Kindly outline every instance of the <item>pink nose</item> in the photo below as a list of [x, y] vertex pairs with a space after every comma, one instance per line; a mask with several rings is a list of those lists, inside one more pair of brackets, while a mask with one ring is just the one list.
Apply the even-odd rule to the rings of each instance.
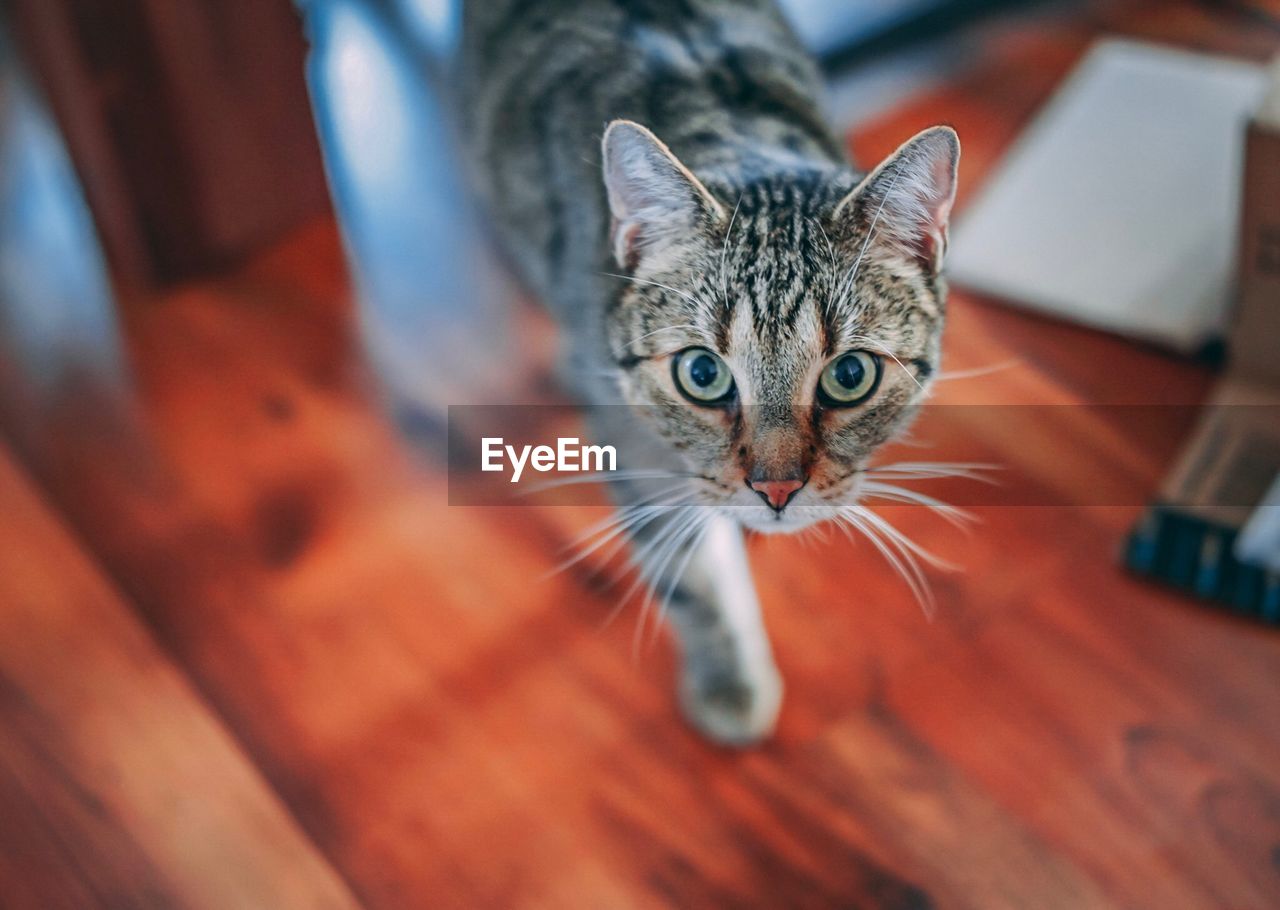
[[787, 504], [794, 495], [805, 483], [800, 480], [772, 480], [768, 481], [751, 482], [750, 487], [756, 492], [775, 510], [780, 512]]

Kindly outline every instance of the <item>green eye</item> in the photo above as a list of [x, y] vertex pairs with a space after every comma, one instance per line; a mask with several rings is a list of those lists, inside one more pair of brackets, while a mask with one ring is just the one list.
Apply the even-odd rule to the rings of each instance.
[[824, 368], [820, 378], [819, 387], [820, 397], [827, 406], [841, 407], [857, 404], [869, 397], [875, 390], [879, 382], [881, 370], [879, 359], [873, 354], [863, 351], [852, 351], [836, 357]]
[[690, 348], [678, 354], [673, 364], [673, 373], [676, 384], [684, 395], [697, 403], [703, 404], [720, 403], [731, 395], [734, 389], [733, 377], [726, 363], [716, 353], [704, 348]]

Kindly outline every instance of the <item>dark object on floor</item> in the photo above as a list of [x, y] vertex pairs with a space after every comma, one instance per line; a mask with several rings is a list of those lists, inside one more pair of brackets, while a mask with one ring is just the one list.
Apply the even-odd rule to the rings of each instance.
[[1125, 567], [1139, 575], [1173, 587], [1213, 604], [1223, 606], [1241, 615], [1280, 625], [1280, 575], [1240, 561], [1232, 553], [1239, 529], [1201, 517], [1176, 507], [1158, 504], [1150, 509], [1128, 540], [1124, 556]]

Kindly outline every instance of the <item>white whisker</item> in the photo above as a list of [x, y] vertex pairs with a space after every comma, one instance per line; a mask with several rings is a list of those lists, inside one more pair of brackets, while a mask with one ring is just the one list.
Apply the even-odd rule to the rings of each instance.
[[875, 528], [865, 521], [862, 514], [842, 510], [837, 517], [840, 525], [850, 537], [849, 528], [856, 530], [871, 543], [907, 585], [927, 617], [932, 618], [934, 607], [932, 591], [925, 576], [910, 553], [900, 555], [894, 548], [880, 538]]
[[902, 362], [887, 345], [869, 336], [861, 335], [855, 335], [848, 339], [852, 342], [868, 345], [879, 352], [891, 358], [923, 392], [925, 387], [917, 378]]
[[611, 277], [635, 283], [657, 287], [668, 291], [681, 297], [695, 307], [700, 307], [699, 301], [689, 292], [683, 291], [655, 281], [615, 273], [601, 272], [600, 274], [607, 277]]
[[[675, 484], [636, 500], [628, 502], [616, 510], [610, 515], [589, 527], [567, 544], [565, 548], [574, 546], [617, 523], [629, 514], [639, 511], [647, 507], [653, 507], [657, 500], [681, 492], [684, 488], [684, 484]], [[684, 497], [680, 496], [659, 506], [678, 505]]]
[[[612, 525], [602, 532], [597, 539], [584, 546], [575, 553], [555, 566], [542, 576], [543, 580], [558, 574], [577, 564], [601, 548], [616, 540], [626, 533], [634, 531], [646, 524], [663, 511], [662, 507], [655, 506], [620, 518]], [[616, 550], [612, 550], [606, 555], [610, 558]]]
[[924, 548], [907, 536], [881, 515], [866, 507], [854, 505], [850, 507], [884, 534], [886, 539], [893, 542], [902, 550], [909, 551], [932, 566], [947, 571], [958, 571], [959, 567]]
[[641, 585], [647, 582], [649, 586], [649, 592], [641, 601], [640, 613], [633, 636], [632, 647], [632, 660], [637, 660], [648, 617], [653, 610], [656, 590], [670, 561], [678, 554], [681, 542], [701, 518], [699, 511], [691, 508], [686, 514], [674, 521], [666, 531], [666, 538], [649, 567], [642, 560], [636, 559], [642, 570], [636, 584], [628, 592], [623, 602]]
[[684, 551], [679, 562], [671, 572], [670, 577], [658, 607], [654, 628], [655, 634], [665, 620], [670, 601], [680, 580], [701, 543], [709, 526], [705, 516], [700, 513], [695, 513], [698, 519], [691, 523], [689, 532], [685, 534], [681, 546]]
[[[625, 535], [633, 533], [663, 514], [673, 509], [681, 507], [687, 500], [687, 496], [681, 495], [662, 503], [650, 504], [645, 502], [664, 496], [670, 496], [680, 488], [668, 489], [624, 508], [619, 513], [593, 525], [560, 549], [565, 550], [581, 549], [548, 571], [543, 578], [554, 576], [580, 562], [610, 542], [622, 537], [621, 543], [625, 543]], [[618, 550], [617, 546], [610, 550], [605, 559], [606, 564]]]
[[868, 234], [851, 269], [842, 285], [842, 296], [851, 292], [861, 263], [870, 244], [874, 237], [881, 214], [886, 203], [893, 191], [903, 171], [899, 170], [894, 175], [874, 215], [868, 230]]
[[673, 510], [681, 513], [670, 519], [670, 523], [664, 531], [660, 531], [647, 541], [632, 554], [631, 563], [638, 569], [638, 574], [620, 600], [610, 612], [602, 624], [602, 628], [607, 627], [620, 612], [631, 597], [645, 582], [646, 565], [651, 554], [667, 541], [672, 528], [684, 522], [688, 516], [686, 510], [694, 510], [696, 506], [682, 505]]
[[726, 307], [729, 301], [727, 275], [727, 253], [731, 234], [744, 194], [740, 194], [729, 223], [727, 227], [721, 253], [721, 276], [722, 293]]
[[625, 343], [625, 347], [629, 349], [635, 344], [648, 338], [666, 331], [697, 329], [697, 326], [690, 324], [683, 324], [679, 325], [666, 326], [646, 333]]
[[580, 484], [615, 481], [654, 479], [674, 479], [691, 478], [699, 476], [692, 472], [679, 472], [651, 469], [634, 469], [632, 470], [604, 471], [589, 472], [570, 477], [556, 478], [528, 486], [521, 490], [517, 495], [526, 496], [560, 487]]
[[1019, 358], [1013, 358], [990, 366], [954, 371], [943, 371], [936, 374], [935, 381], [954, 381], [982, 377], [1009, 369], [1023, 366], [1024, 362]]
[[899, 462], [867, 468], [862, 472], [869, 478], [884, 480], [937, 479], [950, 478], [959, 478], [973, 480], [991, 484], [999, 484], [996, 479], [986, 476], [981, 472], [1002, 470], [1000, 465], [984, 463], [948, 462]]
[[966, 531], [978, 520], [972, 513], [921, 492], [892, 484], [873, 481], [864, 481], [860, 486], [860, 490], [871, 497], [891, 501], [924, 506], [954, 526]]

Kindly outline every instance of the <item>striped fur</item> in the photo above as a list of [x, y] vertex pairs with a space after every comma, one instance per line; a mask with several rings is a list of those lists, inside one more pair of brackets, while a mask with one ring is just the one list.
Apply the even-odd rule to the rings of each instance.
[[[597, 420], [599, 432], [617, 434], [619, 452], [656, 450], [690, 477], [688, 495], [722, 522], [768, 532], [796, 530], [824, 517], [823, 508], [855, 502], [860, 473], [876, 448], [904, 427], [937, 369], [946, 302], [941, 267], [959, 149], [953, 132], [937, 127], [915, 137], [868, 175], [854, 169], [818, 111], [818, 73], [773, 5], [761, 0], [487, 0], [467, 5], [459, 77], [470, 160], [499, 232], [525, 280], [557, 315], [567, 345], [569, 383], [585, 403], [632, 405], [643, 420]], [[743, 605], [722, 602], [726, 590], [741, 600], [743, 584], [715, 576], [729, 570], [710, 548], [690, 539], [689, 580], [671, 580], [672, 603], [685, 654], [686, 708], [702, 730], [727, 741], [756, 739], [771, 726], [778, 693], [767, 643], [747, 642], [753, 622], [726, 632]], [[672, 355], [696, 345], [716, 351], [732, 369], [738, 393], [732, 406], [709, 408], [692, 403], [675, 388]], [[825, 408], [816, 395], [823, 366], [850, 349], [872, 352], [883, 364], [882, 381], [865, 405]], [[747, 484], [771, 472], [804, 477], [805, 485], [782, 511], [769, 508]], [[664, 586], [670, 565], [650, 574], [656, 589]], [[655, 520], [635, 535], [664, 533], [664, 522]], [[645, 492], [626, 487], [623, 503]], [[748, 667], [744, 654], [764, 655]]]

